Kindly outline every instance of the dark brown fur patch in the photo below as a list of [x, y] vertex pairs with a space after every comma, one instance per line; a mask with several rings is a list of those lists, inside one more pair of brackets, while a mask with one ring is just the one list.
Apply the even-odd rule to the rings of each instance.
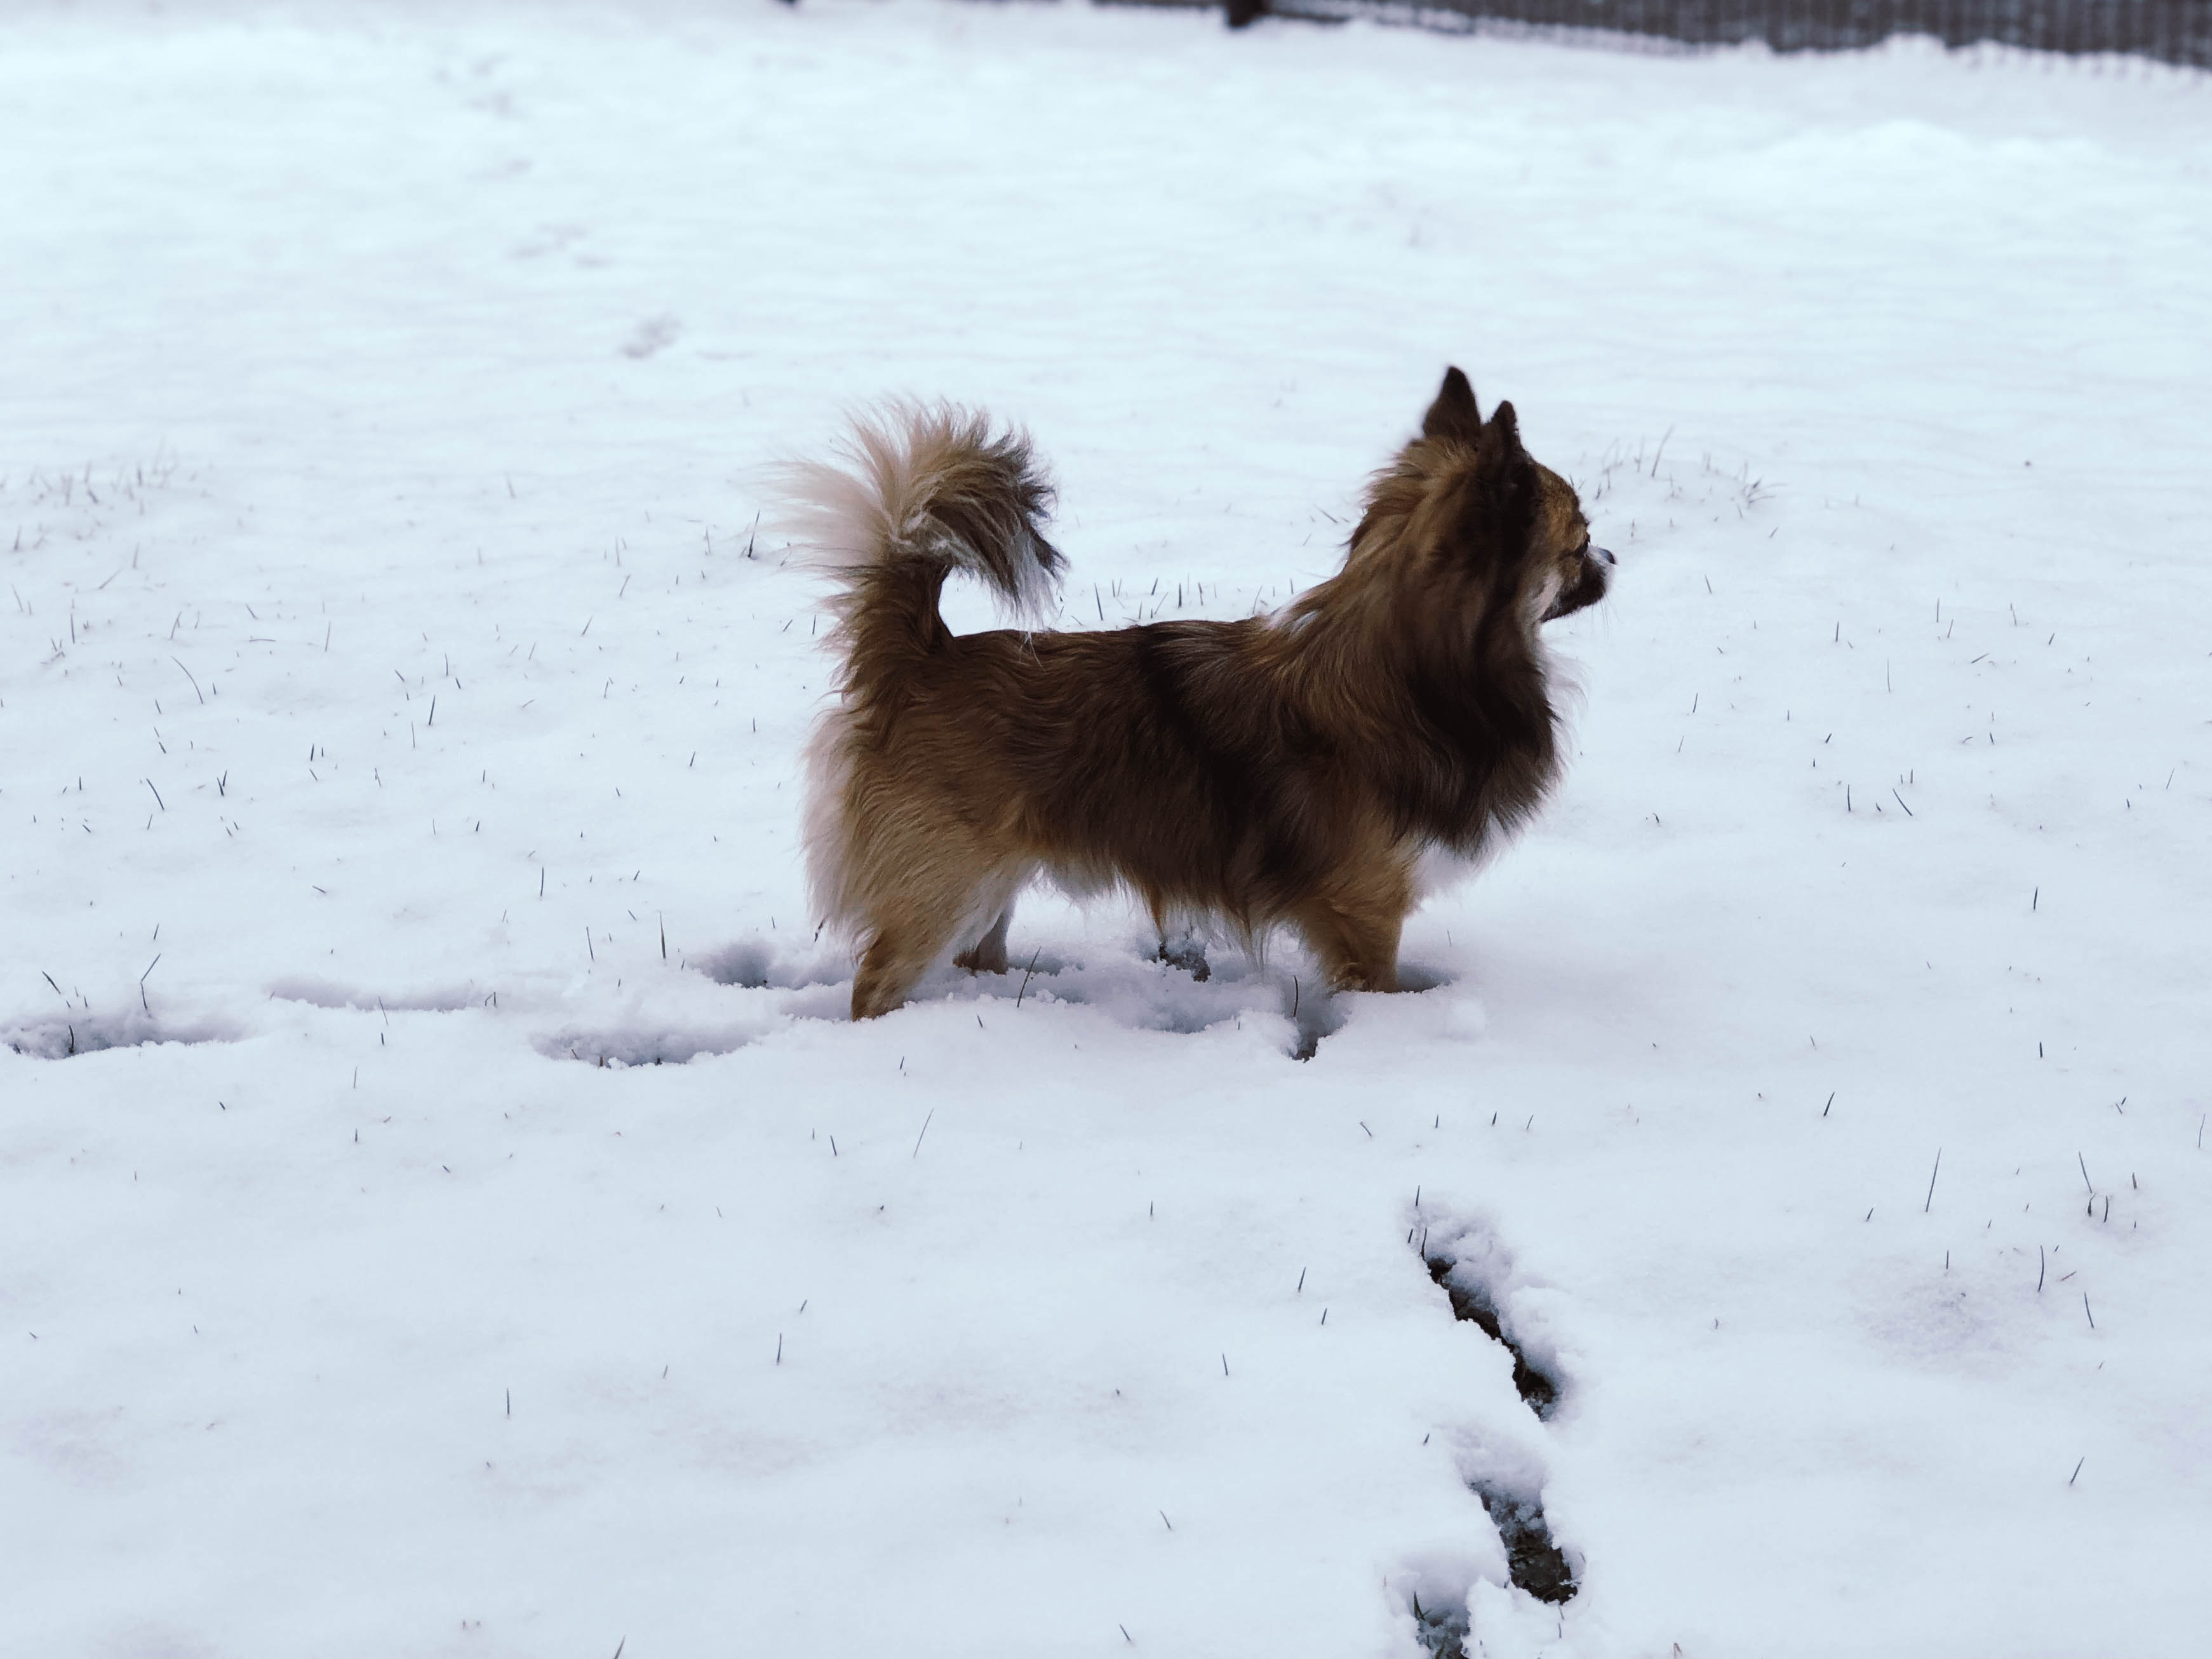
[[957, 945], [965, 966], [1004, 970], [1006, 916], [1020, 889], [1044, 877], [1079, 895], [1119, 887], [1136, 894], [1159, 925], [1212, 918], [1250, 944], [1284, 924], [1301, 933], [1339, 988], [1393, 990], [1401, 924], [1419, 898], [1419, 863], [1430, 850], [1476, 857], [1531, 817], [1558, 775], [1558, 723], [1539, 627], [1604, 596], [1612, 556], [1593, 547], [1572, 489], [1526, 454], [1510, 404], [1483, 421], [1465, 376], [1451, 369], [1417, 437], [1372, 482], [1342, 569], [1275, 615], [1243, 621], [1157, 623], [1105, 632], [950, 634], [936, 604], [945, 575], [965, 568], [1018, 605], [1032, 604], [1060, 562], [1039, 527], [1050, 492], [1019, 434], [994, 434], [981, 417], [904, 404], [857, 431], [851, 469], [808, 468], [797, 483], [817, 562], [836, 576], [841, 698], [810, 744], [807, 852], [817, 913], [860, 947], [852, 1011], [860, 1018], [896, 1008], [933, 962]]

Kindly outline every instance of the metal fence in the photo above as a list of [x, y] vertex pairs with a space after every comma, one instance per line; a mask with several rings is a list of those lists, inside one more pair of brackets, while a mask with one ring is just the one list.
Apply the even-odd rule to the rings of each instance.
[[[1325, 19], [1380, 15], [1447, 27], [1469, 27], [1492, 21], [1540, 31], [1599, 31], [1698, 46], [1763, 41], [1777, 52], [1845, 50], [1871, 46], [1899, 33], [1930, 36], [1954, 48], [1986, 42], [2069, 55], [2118, 54], [2200, 68], [2212, 68], [2212, 0], [1225, 0], [1230, 23], [1237, 27], [1267, 15]], [[1206, 0], [1164, 0], [1165, 3], [1204, 3]]]

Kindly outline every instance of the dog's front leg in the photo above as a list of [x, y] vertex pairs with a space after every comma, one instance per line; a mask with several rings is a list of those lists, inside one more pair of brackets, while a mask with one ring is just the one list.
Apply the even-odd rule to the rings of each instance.
[[1406, 906], [1403, 898], [1377, 894], [1357, 899], [1316, 899], [1294, 916], [1294, 922], [1324, 969], [1334, 990], [1394, 992], [1398, 988], [1396, 962]]

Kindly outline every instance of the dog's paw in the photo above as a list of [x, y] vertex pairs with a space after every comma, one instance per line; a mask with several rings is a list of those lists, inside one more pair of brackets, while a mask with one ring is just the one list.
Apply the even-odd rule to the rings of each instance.
[[1185, 936], [1174, 940], [1163, 939], [1158, 948], [1157, 959], [1188, 974], [1194, 982], [1204, 983], [1211, 978], [1212, 971], [1202, 942], [1194, 937]]

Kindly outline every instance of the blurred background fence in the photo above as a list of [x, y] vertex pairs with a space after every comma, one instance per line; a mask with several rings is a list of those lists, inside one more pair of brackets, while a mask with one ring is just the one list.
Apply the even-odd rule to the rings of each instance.
[[[1984, 42], [2069, 55], [2118, 54], [2212, 69], [2212, 0], [1225, 0], [1231, 23], [1237, 27], [1267, 15], [1324, 19], [1377, 15], [1443, 27], [1471, 27], [1494, 22], [1540, 31], [1597, 31], [1692, 45], [1734, 45], [1759, 40], [1777, 52], [1832, 51], [1868, 47], [1899, 33], [1929, 36], [1955, 48]], [[1153, 3], [1204, 3], [1206, 0], [1149, 0]]]

